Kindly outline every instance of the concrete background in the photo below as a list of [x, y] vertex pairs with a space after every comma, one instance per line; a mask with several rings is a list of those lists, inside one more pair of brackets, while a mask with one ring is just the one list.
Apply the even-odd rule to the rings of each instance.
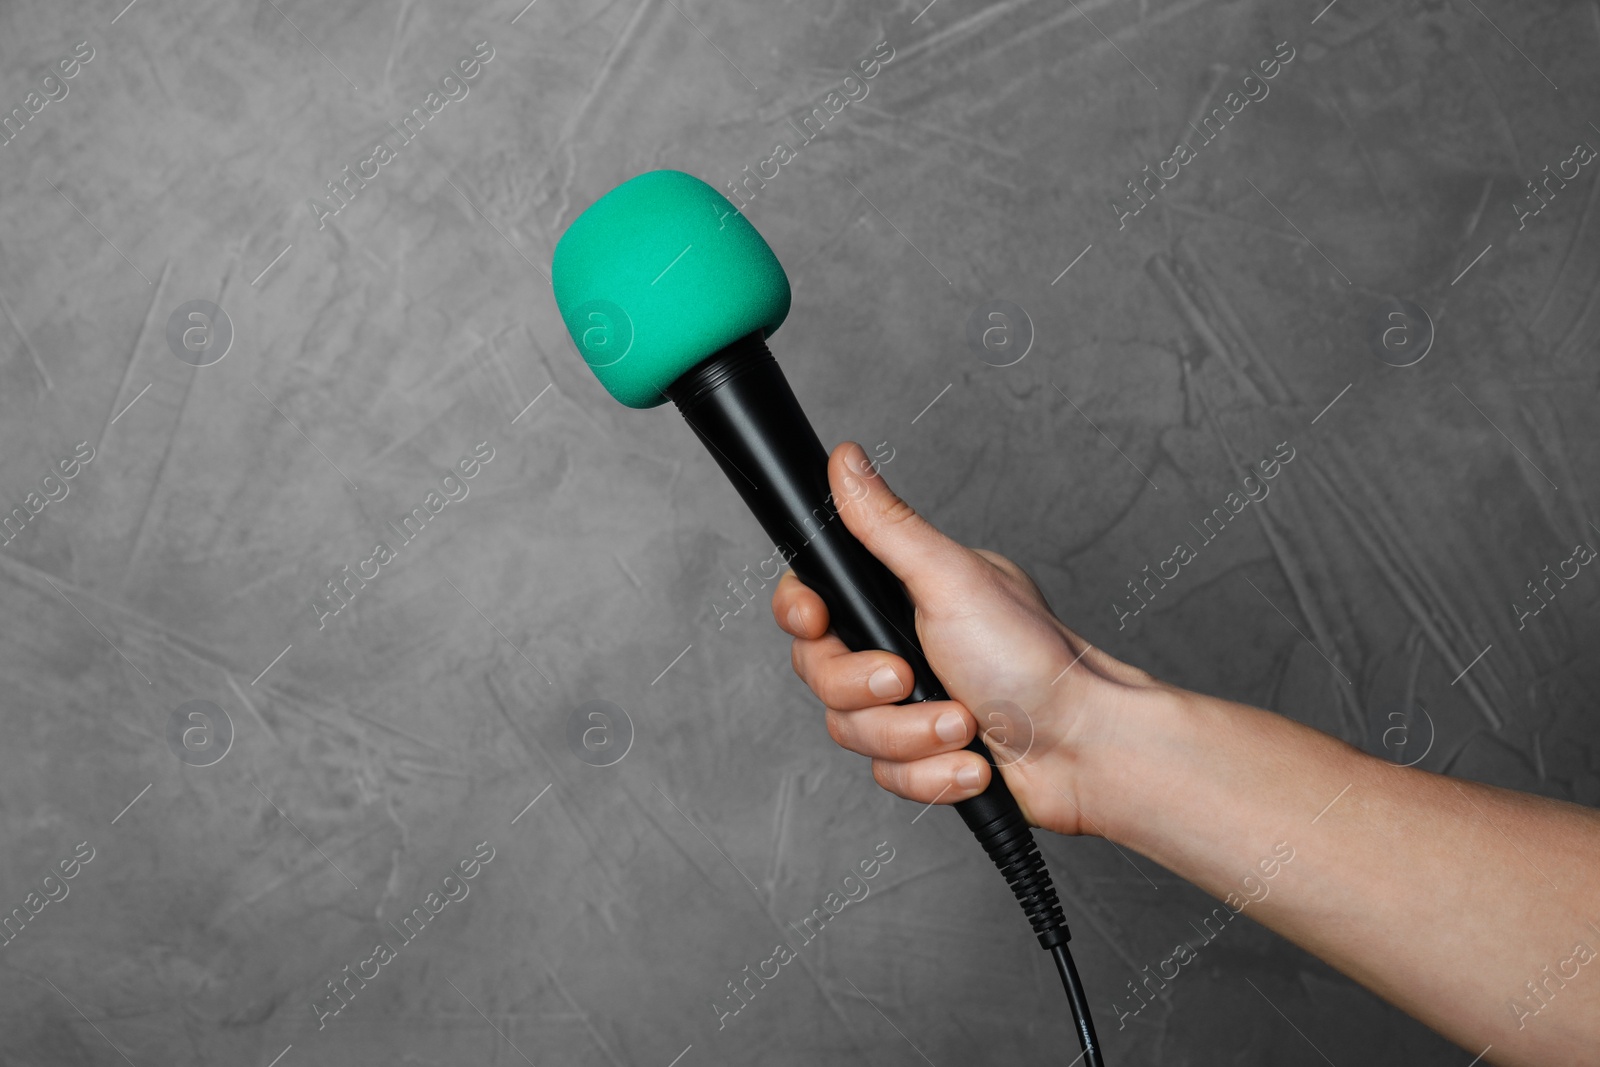
[[[1514, 601], [1579, 543], [1598, 545], [1595, 164], [1518, 225], [1525, 184], [1599, 139], [1597, 5], [1458, 0], [1371, 6], [1355, 0], [810, 4], [390, 2], [34, 2], [0, 8], [0, 109], [26, 118], [0, 152], [0, 495], [33, 517], [0, 551], [4, 723], [0, 906], [19, 907], [82, 842], [94, 858], [0, 950], [0, 1064], [31, 1065], [1066, 1063], [1077, 1051], [1056, 977], [956, 816], [895, 801], [829, 739], [762, 601], [717, 626], [727, 581], [772, 550], [674, 411], [629, 412], [604, 395], [563, 332], [545, 277], [555, 238], [592, 199], [640, 170], [682, 168], [721, 186], [757, 163], [882, 40], [895, 57], [747, 208], [792, 277], [795, 307], [773, 346], [825, 441], [887, 442], [890, 482], [956, 537], [1012, 555], [1089, 640], [1182, 685], [1268, 706], [1408, 763], [1590, 804], [1600, 803], [1596, 578], [1587, 568], [1519, 630]], [[1040, 836], [1072, 927], [1111, 1064], [1466, 1064], [1465, 1055], [1244, 917], [1120, 1032], [1109, 1003], [1214, 907], [1198, 890], [1100, 841]], [[1117, 598], [1282, 441], [1297, 450], [1272, 489], [1121, 629]], [[482, 442], [492, 453], [469, 487], [319, 630], [315, 599]], [[883, 842], [894, 857], [851, 905], [719, 1032], [715, 1001]], [[477, 78], [322, 228], [311, 204], [482, 42], [494, 51]], [[1117, 198], [1284, 41], [1295, 58], [1121, 230]], [[166, 336], [175, 311], [196, 299], [222, 307], [234, 334], [220, 363], [217, 320], [184, 362]], [[336, 1017], [314, 1006], [385, 937], [396, 954]], [[1003, 323], [1016, 364], [967, 343], [968, 322], [997, 299], [1024, 309]], [[470, 886], [410, 944], [390, 926], [446, 884]], [[494, 854], [469, 883], [441, 881], [485, 841]], [[83, 41], [94, 52], [69, 81], [41, 82]]]

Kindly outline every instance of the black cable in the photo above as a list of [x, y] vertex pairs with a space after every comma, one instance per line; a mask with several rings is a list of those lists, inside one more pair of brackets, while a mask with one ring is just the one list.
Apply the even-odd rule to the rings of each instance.
[[[1067, 992], [1075, 1026], [1083, 1052], [1073, 1063], [1083, 1062], [1088, 1067], [1103, 1067], [1103, 1061], [1088, 1002], [1067, 946], [1071, 936], [1053, 882], [1031, 831], [982, 738], [976, 738], [965, 747], [984, 757], [993, 768], [990, 786], [984, 795], [958, 803], [956, 808], [1007, 882], [1023, 910], [1042, 948], [1051, 952]], [[983, 810], [972, 806], [975, 800], [1005, 801], [998, 805], [999, 815], [984, 823], [976, 817]]]
[[1105, 1067], [1086, 997], [1068, 947], [1065, 943], [1055, 945], [1050, 949], [1068, 996], [1081, 1047], [1083, 1051], [1079, 1058], [1088, 1067]]
[[1054, 884], [1030, 828], [1020, 812], [988, 749], [977, 737], [966, 747], [988, 759], [993, 769], [990, 788], [979, 799], [993, 795], [1008, 801], [995, 820], [979, 825], [970, 799], [955, 805], [1008, 884], [1024, 912], [1041, 946], [1051, 953], [1066, 990], [1082, 1053], [1072, 1061], [1070, 1067], [1105, 1067], [1086, 995], [1068, 947], [1070, 934]]

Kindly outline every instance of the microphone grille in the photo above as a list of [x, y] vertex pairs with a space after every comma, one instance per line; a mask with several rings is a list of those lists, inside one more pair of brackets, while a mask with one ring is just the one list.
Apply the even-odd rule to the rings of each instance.
[[774, 253], [754, 227], [716, 189], [692, 175], [673, 170], [655, 170], [634, 177], [600, 198], [572, 222], [555, 246], [551, 281], [562, 318], [579, 351], [606, 389], [624, 405], [643, 409], [664, 403], [666, 387], [706, 357], [756, 330], [769, 337], [785, 319], [792, 301], [788, 280]]

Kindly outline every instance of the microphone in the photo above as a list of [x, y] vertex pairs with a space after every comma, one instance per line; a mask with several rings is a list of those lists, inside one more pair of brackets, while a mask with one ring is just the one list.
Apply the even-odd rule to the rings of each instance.
[[[792, 297], [786, 274], [762, 236], [714, 187], [682, 171], [656, 170], [631, 178], [598, 200], [573, 221], [555, 245], [551, 274], [556, 303], [577, 348], [607, 391], [628, 407], [647, 408], [673, 401], [794, 571], [827, 604], [831, 628], [849, 648], [885, 650], [907, 660], [915, 685], [901, 704], [948, 698], [915, 637], [914, 609], [896, 576], [845, 529], [828, 484], [826, 452], [765, 343], [787, 317]], [[1041, 946], [1053, 954], [1072, 1005], [1079, 1037], [1091, 1067], [1101, 1062], [1086, 1000], [1066, 945], [1070, 937], [1055, 888], [1024, 817], [981, 737], [965, 746], [991, 764], [990, 784], [983, 793], [953, 805], [1016, 895]]]

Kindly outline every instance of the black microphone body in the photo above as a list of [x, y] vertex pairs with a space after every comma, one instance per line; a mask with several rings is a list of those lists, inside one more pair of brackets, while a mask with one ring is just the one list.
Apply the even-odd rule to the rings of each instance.
[[[827, 604], [831, 628], [851, 650], [882, 649], [905, 659], [915, 675], [913, 689], [901, 704], [948, 698], [917, 641], [913, 606], [898, 579], [848, 531], [838, 513], [852, 502], [833, 500], [827, 474], [828, 456], [758, 330], [701, 361], [664, 390], [704, 443], [795, 572]], [[953, 805], [1007, 880], [1026, 913], [1042, 946], [1049, 950], [1066, 943], [1070, 936], [1053, 886], [1029, 828], [985, 743], [976, 737], [966, 747], [984, 757], [991, 767], [990, 786], [981, 794]]]

